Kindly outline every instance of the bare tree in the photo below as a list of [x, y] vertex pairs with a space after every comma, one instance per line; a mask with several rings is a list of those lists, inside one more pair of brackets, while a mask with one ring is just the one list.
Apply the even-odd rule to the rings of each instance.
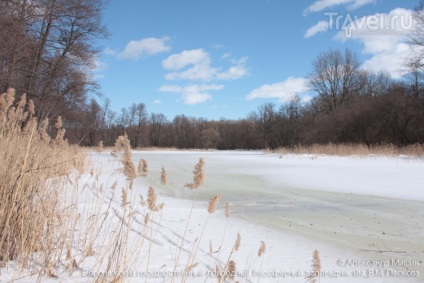
[[315, 91], [323, 102], [323, 107], [326, 107], [321, 111], [329, 112], [333, 112], [338, 106], [349, 103], [352, 97], [360, 91], [360, 72], [359, 68], [360, 64], [357, 56], [348, 49], [346, 49], [344, 53], [332, 50], [327, 52], [321, 53], [313, 63], [313, 69], [309, 76], [309, 86], [311, 90]]
[[278, 125], [279, 141], [279, 145], [290, 147], [293, 147], [296, 143], [297, 139], [301, 115], [301, 111], [300, 98], [296, 95], [292, 97], [289, 104], [281, 106], [278, 115], [278, 122], [277, 120]]
[[154, 146], [160, 146], [161, 138], [162, 133], [163, 135], [163, 130], [167, 121], [166, 117], [162, 114], [151, 113], [149, 122], [150, 124], [150, 135], [151, 145]]
[[219, 143], [220, 139], [220, 135], [218, 131], [214, 128], [212, 127], [208, 127], [210, 128], [204, 129], [202, 130], [201, 135], [202, 147], [207, 149], [212, 148], [217, 148], [217, 146]]
[[189, 118], [184, 115], [178, 115], [174, 118], [173, 122], [175, 131], [175, 139], [176, 139], [175, 143], [178, 148], [194, 148], [195, 141], [194, 138], [194, 126], [193, 119]]
[[89, 92], [95, 93], [97, 86], [90, 76], [89, 71], [94, 65], [96, 55], [99, 51], [95, 44], [95, 39], [107, 37], [107, 32], [102, 23], [102, 11], [105, 6], [104, 0], [40, 0], [36, 1], [24, 0], [0, 0], [0, 60], [2, 67], [1, 74], [3, 78], [0, 82], [3, 89], [13, 85], [19, 92], [24, 92], [35, 102], [39, 119], [48, 114], [66, 114], [74, 109], [83, 109]]
[[409, 36], [410, 52], [404, 63], [404, 71], [405, 77], [409, 83], [413, 94], [417, 96], [423, 95], [424, 91], [423, 81], [424, 77], [424, 60], [423, 62], [424, 54], [424, 0], [420, 0], [419, 4], [415, 10], [413, 14], [415, 24], [413, 29]]
[[276, 135], [276, 129], [277, 113], [275, 109], [275, 104], [271, 103], [266, 103], [259, 106], [257, 114], [256, 112], [249, 114], [249, 118], [254, 122], [258, 131], [261, 135], [263, 140], [263, 144], [264, 148], [277, 148]]

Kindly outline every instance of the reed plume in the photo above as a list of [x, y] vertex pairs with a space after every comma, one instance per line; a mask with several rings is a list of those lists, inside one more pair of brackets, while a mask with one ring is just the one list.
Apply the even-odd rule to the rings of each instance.
[[208, 212], [209, 214], [213, 214], [216, 210], [217, 205], [220, 199], [221, 199], [221, 195], [219, 194], [216, 195], [212, 198], [210, 199], [208, 207]]
[[210, 240], [209, 245], [209, 251], [211, 255], [213, 253], [213, 249], [212, 240]]
[[63, 124], [61, 116], [58, 116], [57, 119], [56, 124], [55, 122], [54, 128], [58, 129], [62, 128]]
[[116, 139], [113, 151], [111, 153], [114, 157], [118, 157], [118, 151], [119, 153], [122, 149], [123, 150], [123, 154], [120, 160], [124, 167], [120, 170], [127, 178], [131, 183], [132, 185], [132, 181], [137, 177], [135, 166], [133, 162], [132, 161], [132, 156], [130, 142], [127, 135], [125, 134], [124, 136], [120, 136]]
[[114, 191], [117, 187], [118, 184], [116, 180], [111, 187], [111, 190]]
[[312, 271], [310, 275], [307, 278], [306, 276], [307, 282], [315, 283], [319, 280], [321, 268], [321, 264], [320, 257], [318, 250], [315, 249], [313, 253], [312, 263], [311, 268], [312, 266]]
[[258, 253], [258, 257], [261, 257], [266, 251], [266, 245], [264, 241], [261, 241], [261, 243]]
[[42, 123], [40, 130], [40, 134], [41, 140], [47, 143], [49, 143], [51, 139], [52, 138], [48, 135], [47, 130], [49, 123], [49, 119], [47, 118], [45, 118]]
[[128, 195], [126, 190], [124, 189], [122, 189], [121, 204], [122, 207], [125, 207], [128, 203]]
[[164, 203], [163, 203], [159, 205], [157, 203], [157, 196], [156, 192], [153, 187], [149, 187], [147, 198], [147, 201], [148, 209], [155, 212], [162, 210], [164, 207]]
[[225, 214], [226, 218], [229, 218], [230, 214], [230, 206], [228, 202], [225, 204]]
[[199, 263], [197, 262], [192, 264], [186, 268], [185, 272], [188, 273], [193, 269], [198, 266]]
[[162, 185], [166, 185], [167, 181], [167, 177], [166, 172], [163, 166], [162, 165], [161, 173], [161, 177], [160, 181]]
[[142, 159], [139, 161], [138, 168], [138, 172], [140, 176], [147, 176], [148, 168], [148, 164], [146, 160]]
[[145, 216], [144, 220], [144, 224], [147, 225], [150, 219], [150, 215], [148, 212]]
[[240, 247], [241, 241], [241, 237], [239, 233], [237, 235], [237, 239], [235, 244], [234, 247], [235, 251], [238, 251]]
[[236, 264], [234, 260], [231, 260], [228, 265], [228, 274], [231, 281], [234, 281], [236, 274]]
[[199, 158], [199, 162], [195, 165], [195, 167], [193, 171], [193, 179], [192, 183], [188, 183], [184, 186], [191, 190], [196, 189], [197, 189], [204, 183], [205, 177], [204, 168], [205, 162], [203, 158]]
[[123, 163], [124, 167], [124, 168], [123, 172], [126, 177], [132, 181], [133, 180], [137, 177], [136, 170], [131, 158], [132, 156], [131, 150], [130, 143], [126, 135], [125, 137], [125, 141], [124, 152], [123, 157], [121, 161]]

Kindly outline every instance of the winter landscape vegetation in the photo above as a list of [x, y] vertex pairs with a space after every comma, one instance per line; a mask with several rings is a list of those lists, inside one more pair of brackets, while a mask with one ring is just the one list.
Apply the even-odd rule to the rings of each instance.
[[[224, 9], [222, 23], [234, 23], [233, 16], [243, 23], [253, 14], [266, 21], [284, 18], [276, 11], [290, 8], [309, 24], [300, 40], [313, 40], [321, 34], [336, 33], [329, 45], [315, 42], [320, 48], [308, 64], [304, 78], [289, 76], [286, 81], [262, 85], [224, 102], [213, 92], [240, 89], [251, 82], [234, 83], [246, 77], [256, 83], [255, 70], [264, 70], [273, 64], [264, 53], [259, 65], [247, 68], [247, 57], [237, 58], [218, 41], [231, 40], [212, 29], [206, 34], [215, 43], [209, 52], [197, 46], [206, 39], [184, 25], [192, 20], [176, 21], [172, 13], [177, 4], [168, 0], [153, 4], [142, 1], [121, 2], [97, 0], [0, 0], [0, 282], [392, 282], [422, 282], [424, 275], [424, 75], [424, 1], [406, 4], [402, 1], [317, 0], [301, 4], [261, 1], [253, 3], [216, 1], [212, 4], [177, 1], [182, 15], [189, 12], [197, 20], [208, 19], [203, 12]], [[147, 87], [133, 104], [130, 89], [126, 97], [124, 88], [109, 98], [107, 94], [133, 74], [128, 70], [116, 78], [101, 74], [101, 60], [111, 60], [119, 70], [123, 61], [146, 62], [153, 57], [170, 52], [172, 48], [181, 50], [160, 60], [166, 84], [154, 79], [155, 69], [138, 75]], [[124, 50], [99, 47], [120, 36], [109, 32], [127, 21], [134, 21], [132, 10], [142, 9], [153, 33], [175, 32], [178, 36], [149, 37], [128, 42]], [[189, 49], [170, 46], [186, 36], [197, 40]], [[322, 13], [324, 19], [310, 27], [316, 13]], [[362, 44], [363, 50], [348, 44], [352, 37]], [[176, 100], [163, 97], [164, 93], [182, 95]], [[252, 28], [252, 37], [261, 38], [264, 33]], [[149, 95], [149, 84], [155, 84], [156, 96]], [[277, 27], [257, 25], [270, 32]], [[116, 112], [114, 103], [126, 105]], [[377, 13], [359, 14], [373, 8]], [[215, 110], [224, 118], [214, 119]], [[222, 60], [212, 59], [220, 51]], [[232, 44], [246, 39], [242, 35]], [[283, 22], [295, 20], [288, 15]], [[217, 61], [227, 64], [215, 67]], [[188, 34], [177, 32], [187, 29]]]

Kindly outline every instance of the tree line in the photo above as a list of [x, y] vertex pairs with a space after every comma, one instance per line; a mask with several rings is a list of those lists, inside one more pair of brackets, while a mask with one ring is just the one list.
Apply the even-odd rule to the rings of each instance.
[[163, 113], [148, 113], [144, 103], [134, 103], [118, 112], [112, 110], [108, 98], [100, 103], [92, 96], [100, 89], [89, 72], [100, 49], [94, 45], [95, 39], [107, 37], [107, 30], [101, 23], [102, 11], [105, 3], [101, 0], [0, 0], [0, 88], [4, 91], [11, 87], [16, 88], [18, 93], [26, 93], [36, 106], [38, 119], [62, 115], [68, 141], [86, 146], [96, 146], [101, 140], [105, 146], [112, 146], [118, 136], [126, 133], [133, 147], [158, 147], [238, 149], [258, 149], [332, 143], [348, 143], [372, 145], [393, 144], [400, 147], [424, 142], [424, 98], [423, 75], [424, 17], [422, 0], [415, 14], [417, 27], [410, 40], [411, 52], [404, 65], [405, 75], [402, 79], [393, 79], [385, 72], [375, 73], [363, 70], [356, 54], [348, 49], [323, 51], [312, 63], [308, 79], [309, 89], [314, 95], [311, 101], [304, 103], [294, 94], [289, 103], [278, 106], [272, 103], [263, 103], [257, 110], [247, 114], [245, 118], [237, 120], [222, 119], [217, 121], [179, 115], [170, 120]]
[[104, 145], [112, 145], [118, 135], [127, 134], [133, 147], [174, 147], [184, 149], [195, 148], [242, 149], [256, 149], [286, 147], [301, 145], [336, 143], [344, 143], [373, 145], [392, 144], [400, 147], [424, 142], [424, 88], [419, 74], [410, 72], [401, 80], [393, 80], [387, 72], [371, 73], [360, 68], [361, 64], [356, 55], [348, 49], [344, 51], [332, 50], [321, 53], [312, 64], [312, 70], [308, 78], [310, 90], [316, 94], [312, 100], [307, 103], [302, 103], [298, 96], [294, 95], [289, 103], [279, 106], [272, 103], [264, 103], [241, 120], [229, 120], [223, 119], [216, 121], [179, 115], [170, 120], [162, 113], [148, 113], [144, 103], [135, 104], [123, 109], [118, 113], [111, 110], [109, 100], [100, 106], [93, 98], [90, 103], [82, 123], [67, 124], [68, 138], [87, 146], [93, 146], [102, 141]]

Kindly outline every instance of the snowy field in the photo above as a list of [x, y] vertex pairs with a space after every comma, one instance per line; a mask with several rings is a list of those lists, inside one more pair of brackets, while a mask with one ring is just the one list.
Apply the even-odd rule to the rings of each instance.
[[[231, 255], [237, 266], [236, 280], [240, 282], [306, 282], [305, 278], [311, 270], [312, 254], [315, 249], [319, 251], [321, 262], [321, 273], [320, 282], [424, 282], [424, 160], [408, 157], [338, 157], [307, 155], [281, 155], [258, 152], [232, 151], [150, 151], [146, 152], [134, 151], [132, 156], [135, 164], [143, 157], [149, 164], [148, 176], [136, 178], [131, 194], [134, 199], [147, 195], [148, 186], [154, 187], [165, 206], [161, 213], [153, 214], [149, 232], [145, 234], [145, 242], [137, 242], [136, 233], [142, 229], [146, 210], [140, 210], [132, 223], [129, 239], [129, 249], [143, 243], [143, 247], [133, 255], [132, 274], [127, 274], [125, 281], [142, 282], [183, 282], [183, 278], [166, 276], [171, 272], [184, 270], [188, 262], [197, 263], [186, 282], [218, 282], [213, 273], [217, 262], [225, 264], [230, 254], [238, 233], [241, 237], [240, 249]], [[125, 178], [116, 172], [122, 165], [108, 153], [91, 153], [90, 157], [97, 174], [93, 176], [87, 173], [79, 181], [79, 209], [83, 211], [95, 203], [101, 212], [108, 206], [115, 212], [108, 221], [122, 217], [119, 212], [120, 207], [119, 196], [114, 200], [107, 196], [109, 187], [117, 180], [120, 188], [125, 186]], [[79, 264], [79, 271], [58, 278], [42, 279], [51, 282], [92, 282], [94, 273], [103, 271], [97, 264], [96, 253]], [[193, 211], [189, 216], [195, 192], [184, 188], [184, 184], [191, 181], [193, 168], [201, 156], [205, 159], [206, 182], [199, 189]], [[2, 282], [34, 282], [38, 277], [17, 276], [12, 262], [8, 267], [1, 270]], [[217, 211], [208, 217], [207, 207], [209, 199], [218, 193], [222, 195]], [[160, 184], [160, 174], [162, 165], [166, 169], [168, 182], [165, 186]], [[261, 241], [265, 241], [267, 248], [265, 254], [258, 258], [258, 251]], [[186, 226], [187, 230], [177, 267], [175, 263]], [[223, 209], [226, 202], [230, 204], [231, 215], [227, 219]], [[96, 235], [103, 240], [109, 235]], [[188, 259], [195, 252], [195, 258]]]

